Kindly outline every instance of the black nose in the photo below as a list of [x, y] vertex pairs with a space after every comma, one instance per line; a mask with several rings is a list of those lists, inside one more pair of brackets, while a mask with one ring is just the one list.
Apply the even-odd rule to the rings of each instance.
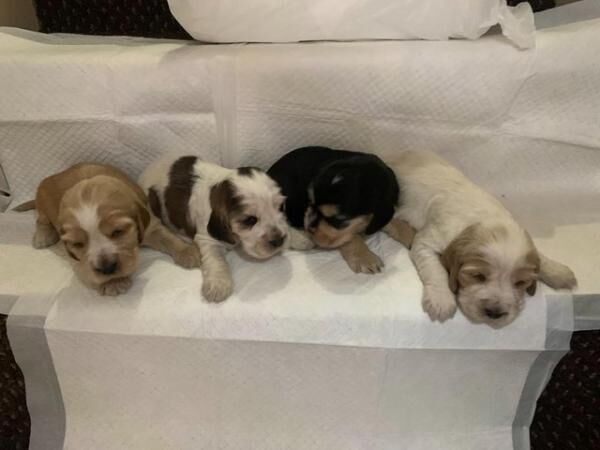
[[106, 275], [110, 275], [115, 273], [117, 270], [118, 266], [118, 262], [115, 260], [102, 260], [99, 266], [95, 267], [94, 268], [95, 271], [102, 274]]
[[487, 317], [491, 318], [492, 319], [498, 319], [507, 315], [508, 313], [499, 308], [485, 308], [484, 311]]
[[274, 248], [276, 248], [281, 247], [285, 239], [285, 237], [284, 235], [280, 235], [278, 236], [270, 240], [269, 239], [269, 244]]

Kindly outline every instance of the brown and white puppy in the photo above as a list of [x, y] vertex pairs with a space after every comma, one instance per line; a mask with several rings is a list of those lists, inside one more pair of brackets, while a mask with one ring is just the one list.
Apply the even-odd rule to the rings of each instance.
[[[131, 275], [136, 271], [140, 244], [171, 254], [176, 263], [185, 267], [199, 267], [201, 259], [197, 248], [185, 242], [169, 231], [157, 220], [152, 218], [147, 208], [147, 203], [143, 190], [118, 169], [106, 165], [82, 163], [44, 179], [38, 187], [34, 204], [38, 214], [33, 242], [34, 248], [44, 248], [62, 241], [78, 275], [85, 283], [97, 289], [102, 295], [116, 295], [126, 292], [132, 284]], [[15, 209], [22, 211], [33, 205], [29, 202]]]
[[434, 154], [423, 152], [405, 152], [388, 162], [395, 171], [403, 190], [403, 201], [397, 217], [407, 222], [417, 230], [410, 253], [424, 286], [422, 301], [423, 307], [432, 320], [445, 321], [454, 315], [458, 305], [466, 317], [476, 323], [485, 323], [495, 328], [507, 325], [516, 318], [524, 306], [525, 294], [534, 295], [538, 279], [555, 289], [573, 289], [576, 285], [575, 276], [569, 268], [542, 255], [536, 248], [529, 234], [520, 226], [498, 200], [472, 183], [458, 170]]
[[148, 194], [153, 213], [166, 224], [193, 240], [198, 246], [202, 255], [203, 295], [210, 302], [224, 301], [233, 292], [233, 282], [230, 271], [224, 256], [224, 250], [238, 246], [247, 255], [257, 259], [267, 259], [281, 251], [287, 239], [287, 225], [282, 209], [284, 199], [277, 184], [261, 170], [247, 167], [236, 169], [229, 169], [202, 161], [195, 156], [167, 155], [147, 168], [140, 178], [140, 183]]

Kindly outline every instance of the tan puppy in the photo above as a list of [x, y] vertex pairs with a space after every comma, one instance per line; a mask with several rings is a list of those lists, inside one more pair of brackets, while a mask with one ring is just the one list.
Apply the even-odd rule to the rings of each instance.
[[[200, 266], [200, 255], [196, 246], [185, 242], [174, 235], [149, 213], [146, 198], [141, 188], [120, 171], [115, 168], [105, 165], [84, 163], [76, 165], [64, 171], [43, 180], [38, 188], [34, 204], [38, 214], [33, 242], [34, 248], [45, 248], [61, 240], [74, 265], [74, 270], [85, 283], [99, 290], [102, 295], [116, 295], [126, 292], [131, 285], [131, 275], [136, 271], [140, 244], [170, 254], [176, 263], [187, 268]], [[21, 211], [31, 208], [33, 201], [15, 208]]]
[[534, 295], [538, 279], [554, 289], [573, 289], [577, 284], [575, 276], [568, 267], [545, 256], [537, 249], [527, 231], [521, 227], [499, 201], [466, 178], [461, 172], [436, 155], [425, 152], [404, 152], [388, 161], [397, 175], [403, 194], [403, 201], [396, 217], [405, 221], [417, 230], [410, 253], [424, 286], [421, 304], [432, 320], [445, 321], [453, 316], [458, 306], [469, 320], [499, 328], [511, 323], [519, 314], [525, 305], [525, 294]]

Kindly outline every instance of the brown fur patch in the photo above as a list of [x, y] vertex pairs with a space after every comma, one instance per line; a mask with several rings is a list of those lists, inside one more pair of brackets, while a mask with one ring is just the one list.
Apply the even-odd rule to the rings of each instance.
[[323, 216], [327, 217], [331, 217], [336, 216], [339, 212], [339, 208], [337, 205], [329, 204], [323, 204], [318, 207], [318, 208]]
[[523, 286], [518, 288], [524, 290], [531, 296], [535, 294], [537, 287], [537, 278], [540, 268], [540, 258], [535, 248], [527, 253], [525, 260], [525, 266], [517, 269], [511, 275], [511, 280], [515, 285], [519, 282], [524, 282]]
[[351, 240], [356, 235], [364, 232], [368, 225], [371, 219], [370, 215], [365, 216], [359, 216], [349, 220], [347, 226], [342, 229], [338, 229], [330, 225], [324, 220], [320, 220], [312, 236], [315, 243], [322, 248], [337, 248]]
[[189, 211], [189, 202], [196, 177], [193, 172], [193, 167], [197, 160], [196, 156], [186, 156], [176, 160], [171, 167], [169, 174], [169, 183], [165, 189], [164, 194], [164, 202], [168, 217], [172, 225], [179, 229], [184, 231], [186, 235], [192, 238], [196, 235], [196, 230], [190, 218]]
[[210, 194], [211, 215], [207, 227], [208, 233], [215, 239], [232, 244], [237, 243], [237, 238], [233, 232], [231, 227], [231, 223], [233, 216], [241, 212], [241, 204], [233, 183], [229, 180], [225, 180], [211, 187]]
[[[467, 286], [481, 281], [477, 275], [481, 274], [486, 277], [489, 266], [480, 250], [487, 244], [499, 238], [506, 231], [500, 229], [496, 230], [492, 230], [485, 228], [479, 224], [475, 224], [466, 228], [449, 244], [440, 257], [442, 263], [448, 272], [449, 276], [449, 289], [456, 294], [461, 286]], [[474, 268], [468, 273], [461, 275], [461, 268], [467, 263]]]
[[153, 187], [151, 187], [148, 192], [148, 202], [151, 210], [156, 217], [161, 218], [162, 218], [162, 209], [161, 205], [160, 200], [156, 191]]

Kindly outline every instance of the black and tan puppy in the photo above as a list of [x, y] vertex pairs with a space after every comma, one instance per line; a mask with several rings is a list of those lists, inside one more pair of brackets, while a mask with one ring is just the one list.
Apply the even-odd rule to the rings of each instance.
[[[306, 233], [317, 246], [328, 249], [338, 248], [353, 272], [372, 273], [379, 272], [383, 266], [382, 260], [369, 250], [361, 235], [370, 235], [382, 229], [395, 239], [409, 247], [414, 231], [403, 222], [392, 220], [400, 199], [400, 190], [395, 174], [379, 157], [365, 153], [319, 147], [305, 147], [292, 151], [281, 158], [268, 170], [268, 174], [281, 186], [282, 194], [286, 197], [285, 210], [289, 224], [295, 229]], [[290, 238], [290, 247], [300, 249], [307, 248], [306, 241], [294, 233]]]

